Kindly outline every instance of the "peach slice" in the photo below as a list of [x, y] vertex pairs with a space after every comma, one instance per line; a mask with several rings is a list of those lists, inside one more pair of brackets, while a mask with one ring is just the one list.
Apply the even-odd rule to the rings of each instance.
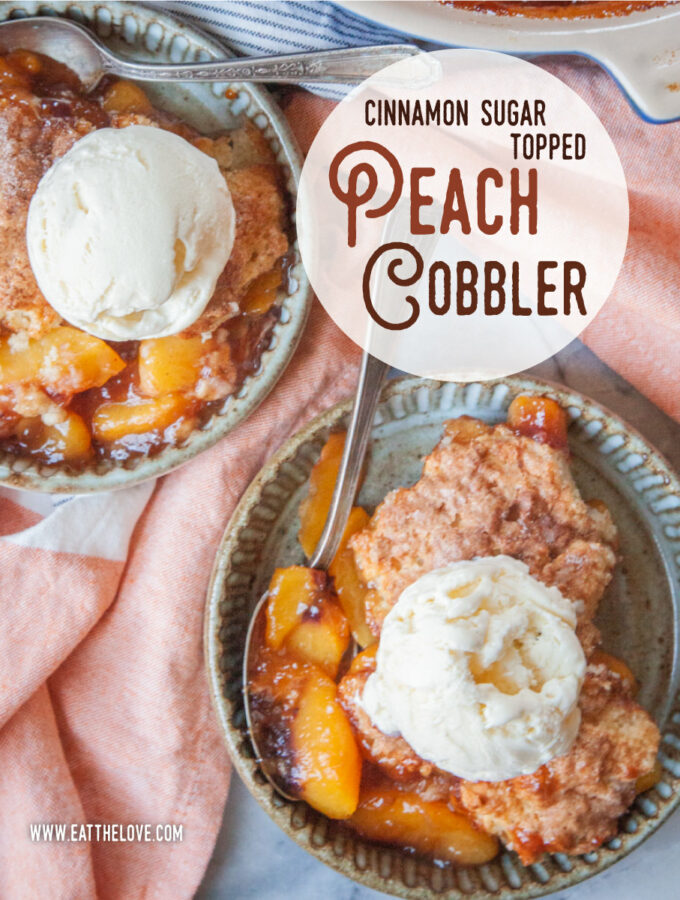
[[118, 80], [109, 86], [103, 95], [102, 106], [107, 113], [122, 113], [149, 114], [153, 112], [153, 108], [145, 92], [135, 83], [124, 80]]
[[347, 618], [335, 600], [326, 595], [319, 603], [307, 606], [298, 624], [294, 626], [285, 641], [286, 648], [296, 657], [316, 665], [334, 680], [337, 676], [340, 663], [348, 647], [350, 639], [350, 628]]
[[327, 580], [324, 572], [301, 566], [292, 566], [285, 568], [279, 568], [275, 570], [269, 586], [266, 610], [266, 645], [275, 650], [280, 649], [293, 628], [301, 621], [304, 613], [309, 609], [320, 603], [326, 589]]
[[139, 349], [139, 379], [140, 389], [146, 396], [155, 397], [168, 393], [186, 391], [194, 387], [199, 378], [203, 356], [209, 345], [200, 336], [188, 337], [174, 335], [166, 337], [141, 341]]
[[0, 440], [15, 435], [16, 429], [21, 417], [16, 414], [11, 408], [2, 408], [0, 405]]
[[600, 514], [608, 514], [609, 512], [608, 508], [605, 502], [600, 499], [596, 498], [592, 498], [585, 501], [587, 506], [594, 510]]
[[60, 326], [39, 339], [27, 341], [25, 346], [18, 348], [7, 338], [0, 340], [0, 386], [31, 383], [37, 384], [56, 395], [67, 396], [95, 387], [100, 387], [125, 367], [125, 363], [115, 351], [102, 340], [70, 326]]
[[7, 56], [0, 56], [0, 84], [4, 90], [3, 93], [13, 88], [30, 90], [30, 68], [24, 64], [23, 54], [27, 51], [11, 51]]
[[450, 808], [447, 803], [440, 801], [425, 801], [418, 794], [384, 786], [362, 790], [358, 808], [349, 821], [359, 834], [370, 840], [413, 848], [418, 853], [444, 861], [450, 861], [460, 865], [479, 865], [488, 862], [498, 854], [499, 845], [495, 838], [479, 830], [464, 816]]
[[476, 419], [466, 415], [462, 415], [446, 422], [445, 429], [446, 434], [458, 443], [464, 444], [472, 442], [477, 437], [486, 434], [488, 431], [486, 424]]
[[375, 670], [375, 659], [377, 652], [378, 646], [377, 642], [356, 655], [352, 661], [347, 674], [352, 675], [367, 669], [371, 672]]
[[333, 680], [317, 669], [308, 679], [302, 692], [298, 710], [292, 722], [292, 743], [296, 771], [300, 786], [300, 796], [310, 805], [330, 818], [345, 819], [354, 813], [358, 804], [362, 764], [359, 751], [349, 722], [337, 699], [337, 687]]
[[93, 434], [98, 441], [107, 442], [116, 441], [130, 434], [142, 434], [167, 428], [187, 412], [190, 405], [188, 399], [180, 394], [172, 393], [150, 400], [122, 402], [105, 402], [95, 410], [92, 421]]
[[619, 676], [625, 683], [629, 685], [633, 693], [636, 693], [638, 688], [638, 682], [628, 665], [617, 657], [597, 648], [592, 654], [589, 661], [594, 664], [603, 664], [613, 673]]
[[[298, 796], [301, 787], [292, 740], [292, 729], [293, 721], [298, 712], [302, 693], [310, 677], [320, 671], [311, 664], [304, 662], [281, 650], [272, 650], [263, 643], [258, 643], [256, 655], [250, 661], [248, 690], [251, 725], [258, 748], [269, 770], [274, 773], [287, 792]], [[262, 635], [258, 635], [257, 641], [261, 641]]]
[[221, 342], [214, 338], [204, 340], [200, 337], [175, 335], [167, 337], [142, 341], [140, 345], [138, 368], [140, 389], [146, 396], [159, 397], [168, 393], [181, 392], [205, 401], [222, 399], [232, 392], [236, 384], [237, 371], [232, 358], [231, 347], [227, 341]]
[[52, 463], [65, 461], [74, 462], [87, 460], [92, 454], [91, 436], [86, 424], [78, 414], [69, 411], [63, 422], [47, 425], [38, 417], [21, 419], [16, 426], [15, 433], [18, 440], [30, 453], [38, 455]]
[[636, 780], [635, 789], [637, 794], [643, 793], [656, 785], [661, 780], [663, 773], [662, 767], [660, 761], [657, 759], [654, 764], [653, 768], [648, 772], [642, 775]]
[[357, 568], [353, 551], [348, 545], [349, 539], [357, 532], [365, 528], [369, 520], [369, 514], [361, 507], [354, 507], [350, 512], [340, 545], [332, 562], [329, 567], [329, 574], [333, 577], [335, 589], [341, 606], [350, 623], [352, 633], [360, 646], [365, 648], [377, 640], [368, 627], [365, 616], [366, 598], [369, 591], [362, 579]]
[[567, 431], [567, 415], [558, 402], [546, 396], [537, 396], [519, 395], [512, 402], [508, 410], [507, 424], [518, 433], [542, 443], [546, 443], [556, 449], [566, 450], [568, 446]]
[[257, 277], [251, 282], [241, 303], [242, 311], [252, 316], [264, 315], [276, 302], [278, 289], [282, 283], [282, 270], [277, 267]]
[[331, 434], [323, 447], [322, 451], [309, 476], [309, 491], [300, 505], [300, 530], [297, 535], [301, 545], [307, 556], [311, 556], [321, 536], [330, 509], [345, 442], [345, 431]]

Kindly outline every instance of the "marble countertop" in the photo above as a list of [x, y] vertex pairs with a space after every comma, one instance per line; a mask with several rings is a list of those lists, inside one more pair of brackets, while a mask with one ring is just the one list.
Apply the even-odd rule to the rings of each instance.
[[[201, 900], [280, 900], [285, 897], [298, 900], [364, 900], [386, 896], [358, 885], [320, 863], [286, 836], [269, 818], [234, 773], [223, 822], [214, 853], [197, 896]], [[676, 470], [680, 470], [680, 427], [604, 364], [579, 341], [574, 341], [557, 356], [532, 370], [532, 374], [565, 384], [588, 395], [625, 419], [664, 453]], [[551, 895], [556, 900], [637, 900], [644, 896], [667, 900], [678, 896], [680, 879], [680, 813], [676, 812], [644, 845], [606, 871], [567, 891]]]

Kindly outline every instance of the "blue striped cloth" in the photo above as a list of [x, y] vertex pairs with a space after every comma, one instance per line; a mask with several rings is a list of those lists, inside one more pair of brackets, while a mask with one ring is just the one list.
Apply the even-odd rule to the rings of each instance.
[[[191, 0], [177, 0], [158, 4], [168, 11], [178, 15], [215, 34], [237, 52], [247, 55], [269, 55], [375, 44], [400, 43], [407, 39], [403, 34], [392, 32], [375, 23], [351, 13], [331, 2], [308, 0], [216, 0], [212, 2], [195, 2]], [[337, 85], [314, 85], [309, 88], [321, 96], [339, 100], [348, 90]]]

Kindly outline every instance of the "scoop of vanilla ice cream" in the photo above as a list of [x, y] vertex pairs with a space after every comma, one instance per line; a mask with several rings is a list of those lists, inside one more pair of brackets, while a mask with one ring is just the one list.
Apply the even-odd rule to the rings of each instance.
[[531, 576], [527, 565], [504, 555], [454, 563], [425, 575], [406, 589], [384, 621], [377, 653], [377, 670], [368, 678], [360, 702], [374, 723], [384, 734], [401, 735], [424, 760], [469, 781], [498, 781], [533, 772], [544, 763], [569, 751], [580, 726], [578, 700], [586, 666], [585, 656], [575, 632], [576, 618], [572, 604], [555, 587], [549, 588]]
[[31, 265], [40, 289], [48, 303], [68, 322], [100, 338], [116, 341], [165, 336], [186, 329], [203, 313], [229, 257], [234, 242], [235, 218], [230, 192], [216, 162], [180, 136], [159, 128], [144, 126], [98, 129], [81, 139], [45, 173], [32, 199], [27, 221], [27, 244]]

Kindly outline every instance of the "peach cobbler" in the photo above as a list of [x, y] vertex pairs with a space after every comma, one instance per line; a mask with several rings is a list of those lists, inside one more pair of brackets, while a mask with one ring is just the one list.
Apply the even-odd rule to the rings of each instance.
[[[591, 851], [617, 832], [618, 820], [638, 794], [658, 781], [658, 728], [635, 699], [636, 681], [626, 664], [602, 651], [594, 615], [616, 564], [617, 530], [604, 503], [583, 500], [570, 473], [566, 415], [554, 399], [521, 395], [511, 403], [506, 423], [492, 426], [465, 416], [447, 422], [440, 442], [425, 459], [421, 478], [412, 486], [391, 491], [372, 514], [355, 506], [329, 573], [298, 566], [276, 570], [269, 589], [266, 618], [248, 679], [252, 724], [261, 751], [275, 766], [288, 790], [369, 840], [395, 845], [443, 862], [470, 865], [485, 863], [497, 854], [500, 841], [529, 865], [548, 852], [578, 854]], [[332, 433], [311, 474], [308, 494], [300, 509], [300, 544], [310, 554], [325, 522], [343, 449], [344, 435]], [[351, 660], [352, 637], [362, 650]]]
[[[226, 134], [208, 138], [178, 119], [153, 107], [141, 87], [108, 77], [92, 94], [83, 94], [74, 75], [61, 64], [32, 53], [17, 50], [0, 59], [0, 446], [4, 451], [77, 468], [100, 456], [120, 461], [182, 443], [194, 428], [203, 426], [257, 367], [278, 317], [277, 290], [286, 283], [288, 248], [284, 193], [274, 156], [260, 131], [251, 123]], [[27, 249], [27, 221], [33, 197], [63, 158], [102, 129], [127, 131], [177, 135], [190, 152], [209, 162], [221, 179], [235, 223], [231, 252], [211, 285], [212, 294], [195, 322], [174, 332], [138, 340], [105, 340], [63, 318], [47, 300], [36, 279], [36, 253]], [[186, 262], [187, 246], [176, 240], [173, 277], [181, 288], [200, 267], [201, 259]], [[130, 247], [130, 272], [120, 274], [135, 286], [133, 261], [157, 253], [153, 246]], [[69, 263], [68, 284], [55, 283], [67, 300], [80, 266]], [[74, 198], [85, 216], [91, 199], [86, 195]], [[129, 237], [121, 228], [113, 258]], [[82, 265], [86, 266], [92, 242], [86, 241]], [[187, 229], [200, 210], [187, 217]], [[136, 312], [124, 321], [134, 324]], [[115, 286], [103, 287], [102, 297]]]

